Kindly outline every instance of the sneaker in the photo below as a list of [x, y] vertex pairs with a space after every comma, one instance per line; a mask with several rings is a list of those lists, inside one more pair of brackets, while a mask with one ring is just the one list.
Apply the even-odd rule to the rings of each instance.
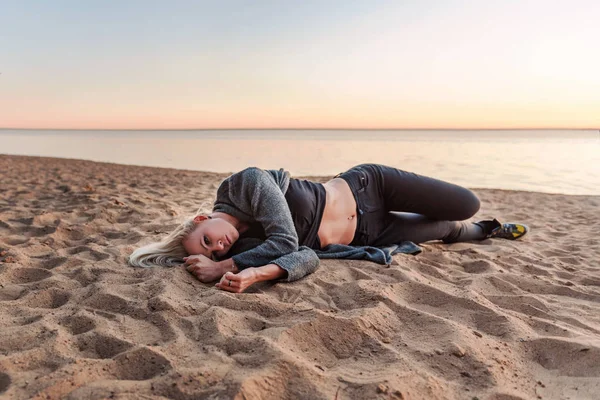
[[511, 240], [515, 240], [520, 238], [526, 234], [530, 230], [526, 225], [517, 223], [504, 223], [499, 226], [491, 231], [489, 235], [490, 238], [499, 238]]

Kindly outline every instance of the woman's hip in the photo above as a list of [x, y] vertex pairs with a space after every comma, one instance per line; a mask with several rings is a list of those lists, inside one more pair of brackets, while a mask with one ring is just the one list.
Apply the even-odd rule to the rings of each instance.
[[382, 194], [382, 179], [381, 166], [377, 164], [362, 164], [351, 168], [343, 173], [336, 175], [336, 178], [340, 178], [347, 182], [354, 197], [356, 204], [356, 229], [354, 237], [351, 244], [356, 245], [364, 245], [368, 244], [369, 238], [372, 238], [380, 228], [380, 224], [383, 220], [387, 212]]

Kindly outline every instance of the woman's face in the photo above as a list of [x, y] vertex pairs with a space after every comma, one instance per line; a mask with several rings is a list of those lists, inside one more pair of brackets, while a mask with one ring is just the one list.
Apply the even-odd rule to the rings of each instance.
[[194, 230], [187, 237], [183, 239], [182, 244], [189, 255], [196, 255], [200, 254], [212, 259], [224, 256], [228, 252], [230, 248], [239, 238], [239, 233], [232, 224], [221, 218], [213, 218], [204, 220], [199, 222]]

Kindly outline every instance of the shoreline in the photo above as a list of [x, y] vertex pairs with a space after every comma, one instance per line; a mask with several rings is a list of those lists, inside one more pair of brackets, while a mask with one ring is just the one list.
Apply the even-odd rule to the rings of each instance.
[[0, 396], [12, 399], [39, 398], [271, 398], [352, 399], [356, 398], [415, 399], [596, 399], [600, 378], [600, 224], [595, 222], [600, 212], [600, 196], [552, 194], [496, 189], [473, 189], [483, 204], [476, 218], [497, 217], [504, 221], [524, 221], [532, 230], [522, 241], [490, 240], [449, 244], [426, 242], [420, 255], [394, 255], [392, 265], [385, 266], [358, 260], [323, 260], [315, 273], [293, 283], [264, 282], [237, 296], [198, 281], [183, 268], [131, 268], [126, 258], [137, 247], [163, 238], [182, 218], [192, 214], [202, 202], [212, 201], [220, 181], [229, 174], [43, 157], [0, 155], [2, 186], [0, 210]]
[[[190, 173], [209, 174], [213, 174], [224, 178], [238, 171], [224, 172], [218, 172], [203, 170], [182, 169], [176, 168], [140, 165], [134, 164], [126, 164], [103, 161], [96, 161], [84, 159], [55, 157], [6, 154], [0, 153], [0, 157], [15, 158], [40, 159], [59, 162], [62, 160], [97, 164], [101, 165], [149, 169], [153, 169], [171, 171], [178, 171]], [[530, 190], [512, 189], [477, 187], [473, 187], [469, 186], [468, 189], [476, 191], [500, 191], [510, 193], [516, 193], [521, 192], [526, 193], [563, 196], [584, 197], [600, 197], [600, 194], [575, 194], [551, 192], [546, 192]], [[318, 181], [323, 181], [329, 178], [333, 178], [333, 175], [316, 175], [311, 174], [307, 175], [294, 175], [293, 178], [314, 179]]]

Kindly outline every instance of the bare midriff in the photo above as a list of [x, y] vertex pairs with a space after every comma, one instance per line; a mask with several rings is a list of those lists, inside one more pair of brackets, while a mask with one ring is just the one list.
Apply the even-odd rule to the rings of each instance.
[[326, 203], [318, 232], [318, 236], [322, 248], [330, 244], [342, 244], [346, 245], [351, 243], [354, 237], [357, 225], [356, 212], [357, 208], [355, 199], [347, 182], [340, 178], [334, 178], [323, 185], [326, 192]]

